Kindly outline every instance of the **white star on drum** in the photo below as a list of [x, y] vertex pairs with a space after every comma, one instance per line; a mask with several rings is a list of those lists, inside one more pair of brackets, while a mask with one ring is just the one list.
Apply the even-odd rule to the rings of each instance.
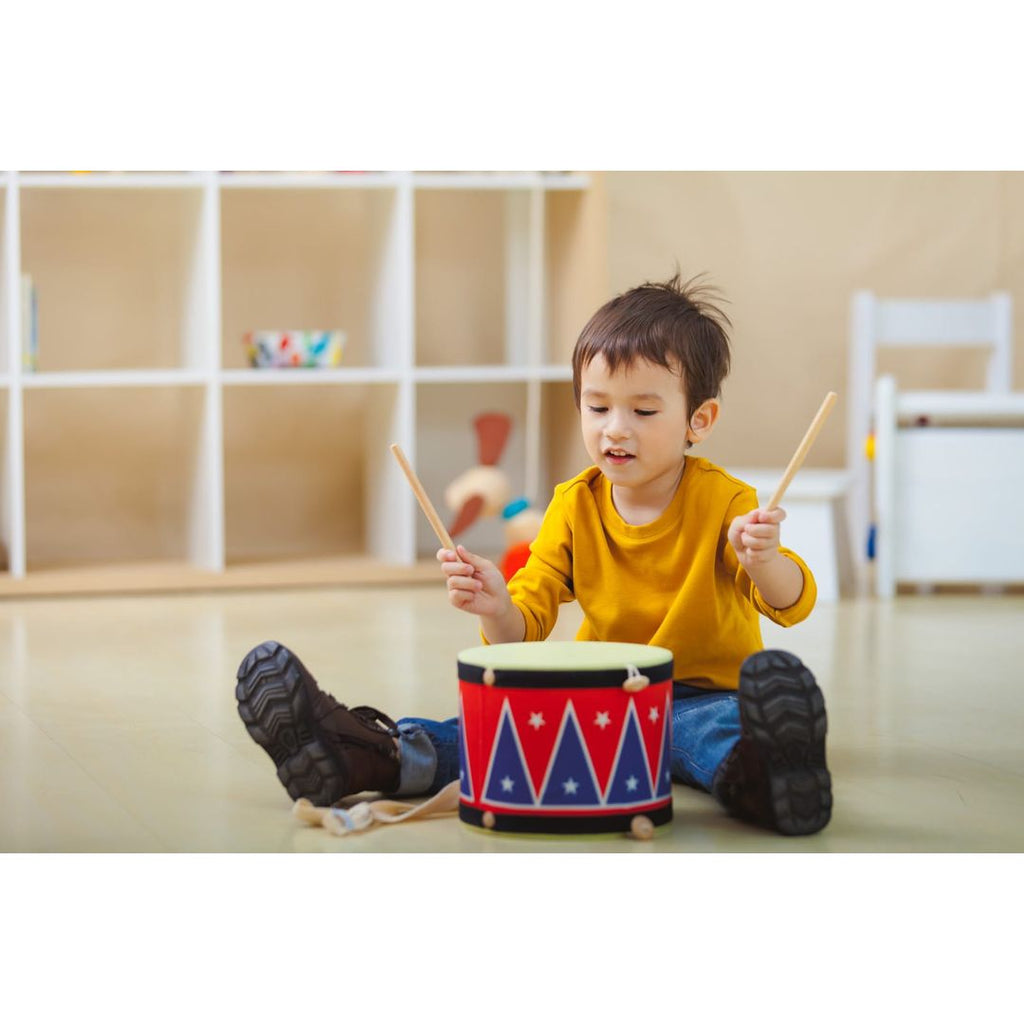
[[595, 719], [594, 724], [602, 729], [606, 728], [610, 723], [610, 715], [606, 710], [598, 713]]
[[575, 796], [579, 785], [571, 776], [562, 784], [566, 795]]
[[501, 781], [502, 790], [505, 792], [511, 792], [514, 786], [514, 780], [507, 776], [505, 776]]
[[542, 712], [535, 712], [530, 714], [529, 725], [536, 730], [538, 730], [546, 724]]
[[648, 716], [650, 721], [653, 723], [657, 722], [659, 718], [659, 712], [657, 707], [651, 707]]

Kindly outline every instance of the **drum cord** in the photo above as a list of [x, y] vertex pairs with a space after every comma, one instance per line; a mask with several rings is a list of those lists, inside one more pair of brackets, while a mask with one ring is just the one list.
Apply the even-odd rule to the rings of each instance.
[[637, 692], [649, 685], [650, 681], [648, 677], [642, 674], [636, 666], [628, 664], [626, 665], [627, 677], [623, 684], [623, 689], [628, 692]]
[[334, 835], [345, 836], [358, 831], [364, 831], [376, 824], [396, 824], [414, 817], [426, 818], [456, 813], [459, 801], [459, 780], [454, 780], [427, 800], [417, 804], [387, 799], [360, 802], [348, 808], [334, 807], [316, 807], [308, 799], [300, 798], [293, 807], [293, 815], [308, 824], [321, 826]]

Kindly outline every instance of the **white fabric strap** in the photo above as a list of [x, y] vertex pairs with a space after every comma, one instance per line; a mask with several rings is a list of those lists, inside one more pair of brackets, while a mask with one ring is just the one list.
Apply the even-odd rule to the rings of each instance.
[[333, 807], [317, 807], [304, 797], [296, 802], [293, 808], [293, 815], [308, 824], [321, 826], [335, 835], [344, 836], [357, 831], [363, 831], [376, 824], [397, 824], [414, 817], [427, 818], [450, 814], [457, 810], [459, 799], [459, 783], [456, 779], [427, 800], [420, 803], [411, 803], [387, 799], [359, 803], [347, 808]]

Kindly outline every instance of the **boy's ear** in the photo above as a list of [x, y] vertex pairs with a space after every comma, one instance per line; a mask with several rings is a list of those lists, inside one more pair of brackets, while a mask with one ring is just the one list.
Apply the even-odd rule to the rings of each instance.
[[691, 443], [697, 443], [707, 438], [717, 421], [720, 410], [720, 403], [716, 397], [705, 401], [691, 414], [686, 439]]

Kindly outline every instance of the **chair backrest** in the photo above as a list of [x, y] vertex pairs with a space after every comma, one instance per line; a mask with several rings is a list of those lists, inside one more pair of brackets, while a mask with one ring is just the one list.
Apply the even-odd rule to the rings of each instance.
[[871, 291], [858, 291], [851, 297], [849, 373], [847, 385], [847, 465], [852, 481], [849, 506], [852, 551], [859, 565], [866, 561], [866, 542], [870, 519], [870, 469], [865, 453], [865, 444], [872, 427], [872, 410], [878, 349], [888, 347], [978, 347], [990, 350], [986, 371], [986, 390], [997, 395], [1011, 391], [1012, 367], [1012, 299], [1007, 292], [994, 292], [984, 299], [880, 299]]

